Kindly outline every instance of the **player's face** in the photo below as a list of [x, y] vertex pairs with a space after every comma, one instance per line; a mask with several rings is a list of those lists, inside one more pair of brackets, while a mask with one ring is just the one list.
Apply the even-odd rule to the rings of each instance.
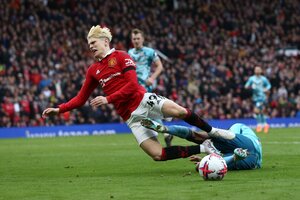
[[143, 45], [144, 39], [141, 33], [137, 33], [139, 34], [132, 34], [132, 35], [131, 39], [134, 46], [134, 48], [141, 48]]
[[107, 49], [108, 43], [106, 38], [89, 38], [88, 41], [90, 51], [93, 52], [94, 57], [97, 58], [103, 58], [107, 52], [106, 53]]
[[255, 76], [256, 75], [258, 76], [262, 74], [262, 69], [259, 67], [255, 67], [255, 71], [254, 69]]

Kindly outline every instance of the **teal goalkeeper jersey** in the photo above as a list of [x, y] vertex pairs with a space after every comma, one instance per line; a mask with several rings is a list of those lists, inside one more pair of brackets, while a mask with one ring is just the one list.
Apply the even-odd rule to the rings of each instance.
[[137, 66], [137, 68], [136, 70], [139, 84], [146, 88], [148, 92], [151, 92], [152, 91], [152, 87], [146, 87], [146, 85], [145, 81], [150, 77], [151, 73], [151, 67], [152, 63], [159, 59], [158, 55], [157, 54], [154, 49], [147, 47], [142, 47], [141, 49], [137, 49], [133, 48], [128, 51], [128, 53], [135, 62]]
[[232, 125], [229, 130], [230, 130], [236, 134], [241, 134], [250, 139], [255, 147], [257, 156], [258, 156], [259, 166], [261, 166], [262, 160], [262, 146], [260, 140], [250, 127], [246, 126], [246, 125], [239, 123], [235, 123], [237, 124]]
[[267, 78], [264, 76], [260, 76], [252, 75], [248, 80], [245, 85], [245, 87], [249, 87], [252, 88], [253, 94], [252, 98], [254, 102], [264, 102], [266, 101], [266, 97], [265, 90], [269, 90], [271, 87], [271, 85]]

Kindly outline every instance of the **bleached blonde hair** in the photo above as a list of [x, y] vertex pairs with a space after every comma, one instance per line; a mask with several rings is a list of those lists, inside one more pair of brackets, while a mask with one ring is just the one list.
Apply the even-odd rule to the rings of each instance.
[[112, 39], [112, 35], [110, 31], [111, 30], [106, 27], [101, 28], [98, 24], [97, 26], [92, 26], [88, 34], [87, 39], [92, 38], [98, 38], [103, 37], [108, 38], [109, 41], [113, 40]]

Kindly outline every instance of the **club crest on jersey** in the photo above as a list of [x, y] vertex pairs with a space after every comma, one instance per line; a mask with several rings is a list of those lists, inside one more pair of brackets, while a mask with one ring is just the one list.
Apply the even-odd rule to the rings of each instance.
[[108, 60], [108, 67], [114, 67], [117, 63], [117, 61], [115, 57]]

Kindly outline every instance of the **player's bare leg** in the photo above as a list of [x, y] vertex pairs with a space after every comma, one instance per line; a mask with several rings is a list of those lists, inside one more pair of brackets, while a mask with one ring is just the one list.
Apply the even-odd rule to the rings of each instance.
[[162, 108], [162, 112], [166, 118], [171, 117], [180, 118], [178, 119], [183, 119], [187, 116], [188, 112], [186, 109], [186, 108], [183, 107], [170, 100], [168, 100], [163, 104]]
[[151, 158], [156, 161], [160, 161], [161, 160], [162, 148], [163, 148], [161, 144], [159, 142], [156, 137], [152, 137], [142, 142], [140, 146], [146, 154], [147, 153]]

